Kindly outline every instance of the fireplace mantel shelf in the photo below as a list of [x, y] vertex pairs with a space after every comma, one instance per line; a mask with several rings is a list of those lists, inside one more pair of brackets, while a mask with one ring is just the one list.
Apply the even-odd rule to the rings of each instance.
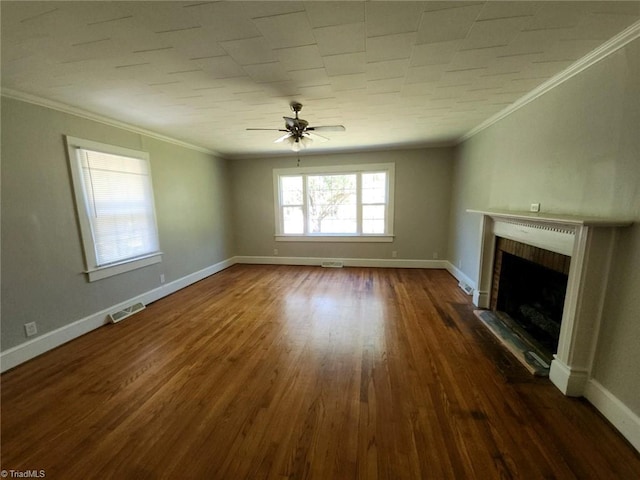
[[486, 215], [491, 217], [518, 220], [534, 221], [574, 226], [613, 227], [623, 227], [631, 225], [634, 221], [629, 219], [587, 216], [571, 215], [548, 213], [539, 213], [520, 211], [492, 209], [486, 210], [467, 209], [467, 213], [476, 213]]

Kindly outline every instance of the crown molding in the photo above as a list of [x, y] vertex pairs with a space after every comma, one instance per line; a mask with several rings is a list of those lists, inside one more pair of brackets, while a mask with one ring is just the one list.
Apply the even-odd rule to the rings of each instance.
[[114, 127], [123, 129], [182, 147], [208, 154], [220, 157], [218, 152], [196, 145], [185, 142], [168, 136], [108, 117], [52, 100], [40, 97], [13, 89], [2, 88], [1, 95], [5, 97], [48, 108]]
[[[453, 142], [444, 142], [428, 146], [436, 147], [456, 145], [462, 143], [538, 98], [588, 68], [640, 37], [640, 21], [637, 21], [590, 53], [580, 59], [566, 69], [543, 83], [507, 107], [475, 127]], [[183, 147], [224, 158], [249, 158], [254, 155], [225, 155], [207, 148], [192, 144], [149, 130], [75, 107], [52, 100], [47, 99], [13, 89], [2, 88], [1, 95], [10, 98], [49, 108], [115, 127], [124, 129]], [[282, 156], [275, 152], [272, 156]], [[384, 150], [394, 148], [387, 146]]]
[[640, 20], [633, 24], [597, 48], [574, 63], [558, 74], [552, 77], [507, 107], [474, 128], [458, 139], [457, 144], [462, 143], [538, 98], [588, 68], [640, 37]]

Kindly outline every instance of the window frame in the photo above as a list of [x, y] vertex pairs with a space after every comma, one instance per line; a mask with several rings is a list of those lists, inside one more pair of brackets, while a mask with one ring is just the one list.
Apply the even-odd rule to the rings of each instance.
[[[273, 169], [274, 208], [275, 218], [275, 241], [288, 242], [394, 242], [394, 203], [395, 163], [375, 163], [371, 164], [340, 165], [317, 167], [298, 167]], [[332, 234], [322, 233], [318, 234], [309, 232], [308, 219], [307, 176], [318, 175], [346, 175], [349, 174], [356, 174], [357, 194], [356, 208], [357, 224], [357, 233], [338, 233]], [[362, 233], [363, 220], [362, 216], [363, 206], [362, 197], [362, 174], [385, 172], [387, 181], [385, 209], [385, 234]], [[304, 233], [300, 234], [284, 234], [283, 202], [282, 193], [280, 187], [280, 178], [289, 176], [303, 176], [303, 211]]]
[[[84, 253], [85, 271], [90, 282], [102, 279], [162, 262], [162, 253], [159, 246], [159, 233], [155, 208], [155, 203], [149, 154], [146, 152], [84, 139], [67, 135], [65, 137], [72, 180], [76, 211], [80, 229], [80, 234]], [[87, 203], [85, 198], [84, 181], [78, 150], [88, 150], [108, 154], [141, 159], [147, 163], [148, 178], [151, 195], [151, 203], [153, 207], [153, 218], [157, 240], [158, 250], [153, 252], [103, 265], [98, 265], [93, 227], [87, 211]]]

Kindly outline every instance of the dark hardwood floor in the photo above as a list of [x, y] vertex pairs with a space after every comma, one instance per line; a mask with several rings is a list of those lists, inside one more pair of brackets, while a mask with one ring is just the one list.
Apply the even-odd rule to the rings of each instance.
[[47, 479], [352, 479], [540, 479], [640, 479], [640, 455], [584, 400], [564, 397], [547, 379], [533, 378], [504, 351], [473, 315], [471, 302], [445, 270], [295, 267], [237, 265], [155, 303], [119, 324], [105, 326], [2, 375], [2, 470], [45, 470]]

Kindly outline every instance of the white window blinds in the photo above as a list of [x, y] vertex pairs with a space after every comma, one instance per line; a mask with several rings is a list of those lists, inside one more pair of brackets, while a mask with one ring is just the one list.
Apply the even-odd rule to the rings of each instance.
[[74, 137], [65, 136], [77, 212], [88, 280], [92, 282], [162, 262], [162, 254], [159, 250], [159, 241], [155, 213], [149, 156], [146, 152]]
[[82, 178], [84, 204], [91, 228], [95, 257], [95, 267], [100, 267], [137, 258], [158, 252], [159, 247], [148, 159], [129, 157], [79, 148], [76, 150]]

